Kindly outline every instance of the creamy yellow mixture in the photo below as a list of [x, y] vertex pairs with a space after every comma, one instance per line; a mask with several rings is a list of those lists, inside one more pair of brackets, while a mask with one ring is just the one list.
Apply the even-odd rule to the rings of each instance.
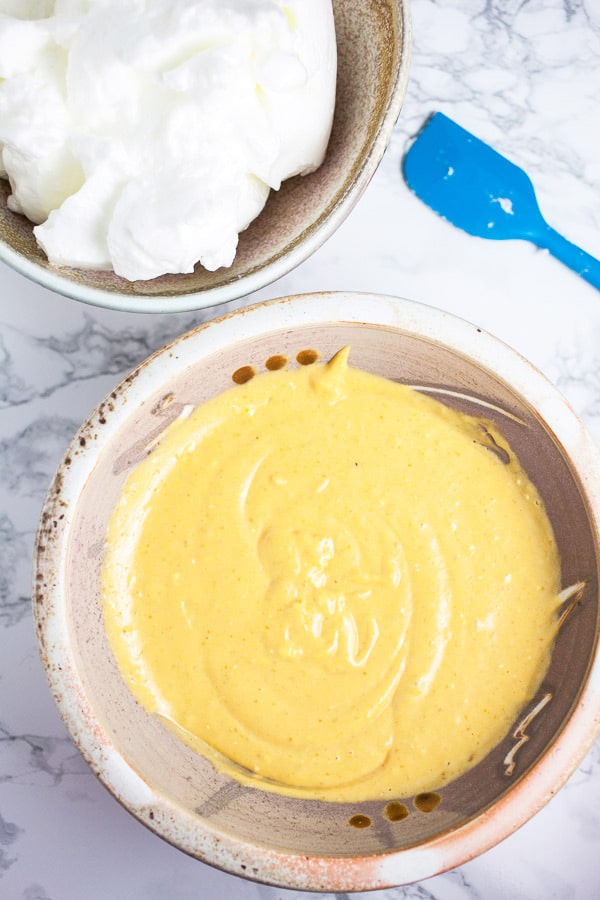
[[260, 375], [221, 394], [171, 426], [150, 455], [130, 475], [110, 523], [103, 579], [105, 623], [118, 665], [137, 700], [170, 723], [182, 737], [235, 777], [289, 794], [350, 801], [404, 796], [437, 788], [466, 771], [498, 743], [537, 688], [545, 672], [556, 629], [560, 570], [554, 536], [539, 496], [494, 424], [461, 414], [412, 389], [349, 367], [344, 349], [330, 363]]

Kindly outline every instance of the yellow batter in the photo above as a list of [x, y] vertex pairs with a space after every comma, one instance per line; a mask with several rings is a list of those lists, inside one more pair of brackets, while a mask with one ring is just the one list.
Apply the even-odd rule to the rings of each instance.
[[329, 364], [263, 374], [216, 397], [170, 427], [150, 456], [132, 472], [110, 522], [104, 571], [104, 611], [106, 626], [118, 664], [135, 697], [148, 709], [165, 717], [188, 742], [243, 781], [246, 769], [259, 775], [258, 785], [286, 793], [339, 801], [399, 797], [440, 787], [479, 761], [505, 734], [544, 676], [556, 630], [560, 571], [554, 536], [538, 494], [494, 425], [459, 413], [409, 388], [349, 367], [344, 349]]

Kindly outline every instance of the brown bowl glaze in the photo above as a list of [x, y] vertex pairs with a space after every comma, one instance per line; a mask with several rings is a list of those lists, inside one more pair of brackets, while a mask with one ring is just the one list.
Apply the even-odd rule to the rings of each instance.
[[338, 74], [334, 122], [325, 161], [315, 173], [286, 180], [278, 192], [272, 192], [262, 214], [241, 235], [234, 265], [211, 272], [198, 265], [192, 274], [165, 275], [148, 281], [129, 282], [111, 272], [52, 267], [34, 239], [31, 222], [7, 209], [8, 183], [0, 179], [0, 259], [40, 284], [78, 300], [105, 307], [144, 312], [172, 312], [212, 306], [249, 294], [288, 272], [315, 251], [341, 224], [361, 195], [375, 171], [388, 144], [407, 89], [411, 43], [408, 0], [333, 0], [338, 54]]
[[[598, 532], [600, 509], [600, 453], [557, 390], [518, 354], [472, 325], [432, 308], [389, 297], [336, 293], [292, 297], [242, 310], [187, 333], [137, 368], [100, 404], [73, 440], [50, 488], [37, 536], [34, 608], [41, 653], [54, 695], [74, 739], [107, 788], [142, 822], [187, 853], [233, 873], [286, 887], [332, 891], [370, 890], [423, 879], [463, 862], [500, 841], [536, 812], [552, 796], [578, 764], [600, 729], [600, 688], [598, 566]], [[283, 356], [291, 367], [316, 357], [325, 359], [349, 343], [352, 364], [435, 394], [442, 401], [496, 421], [543, 497], [557, 537], [562, 563], [565, 613], [548, 672], [537, 695], [502, 742], [478, 766], [434, 795], [395, 798], [393, 803], [338, 804], [287, 798], [237, 784], [183, 744], [136, 703], [120, 677], [103, 628], [99, 580], [107, 521], [129, 470], [142, 458], [165, 427], [184, 410], [231, 386], [233, 374], [244, 367], [262, 372], [273, 355]]]

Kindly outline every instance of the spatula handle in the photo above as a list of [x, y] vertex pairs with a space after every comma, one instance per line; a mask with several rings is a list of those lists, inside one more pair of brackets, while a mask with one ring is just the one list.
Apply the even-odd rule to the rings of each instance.
[[536, 237], [536, 243], [547, 250], [555, 257], [595, 287], [600, 290], [600, 261], [596, 259], [566, 239], [559, 233], [548, 225], [543, 233]]

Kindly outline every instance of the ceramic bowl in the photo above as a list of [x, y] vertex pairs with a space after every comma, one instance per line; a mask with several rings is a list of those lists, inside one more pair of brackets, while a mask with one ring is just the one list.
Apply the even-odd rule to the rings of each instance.
[[23, 217], [12, 213], [6, 207], [9, 184], [0, 178], [0, 258], [26, 276], [48, 288], [78, 300], [104, 307], [141, 312], [171, 312], [209, 307], [249, 294], [275, 280], [302, 262], [330, 236], [350, 212], [371, 179], [388, 144], [406, 92], [410, 57], [410, 24], [407, 0], [368, 0], [359, 4], [352, 0], [333, 0], [338, 53], [338, 75], [334, 122], [325, 161], [315, 173], [287, 180], [279, 192], [272, 192], [264, 210], [241, 236], [234, 265], [211, 272], [197, 265], [193, 274], [166, 275], [147, 281], [128, 282], [111, 272], [52, 267], [34, 239], [32, 225]]
[[[404, 300], [367, 294], [330, 293], [285, 298], [238, 311], [184, 335], [140, 365], [95, 410], [76, 435], [56, 475], [45, 504], [36, 543], [34, 610], [41, 654], [54, 696], [73, 738], [103, 783], [142, 823], [187, 853], [232, 873], [284, 887], [339, 892], [376, 889], [420, 880], [462, 863], [500, 841], [541, 808], [574, 770], [600, 730], [600, 659], [598, 654], [599, 584], [600, 453], [557, 389], [519, 355], [480, 329], [440, 311]], [[316, 355], [324, 360], [348, 343], [353, 365], [416, 386], [461, 409], [495, 420], [541, 493], [557, 536], [565, 591], [564, 615], [547, 674], [536, 696], [502, 742], [473, 769], [432, 796], [398, 797], [391, 807], [380, 802], [332, 803], [287, 798], [244, 786], [219, 773], [136, 704], [118, 673], [103, 627], [99, 583], [107, 521], [129, 470], [142, 458], [165, 427], [184, 410], [231, 386], [234, 373], [263, 371], [270, 356], [283, 355], [292, 367]]]

